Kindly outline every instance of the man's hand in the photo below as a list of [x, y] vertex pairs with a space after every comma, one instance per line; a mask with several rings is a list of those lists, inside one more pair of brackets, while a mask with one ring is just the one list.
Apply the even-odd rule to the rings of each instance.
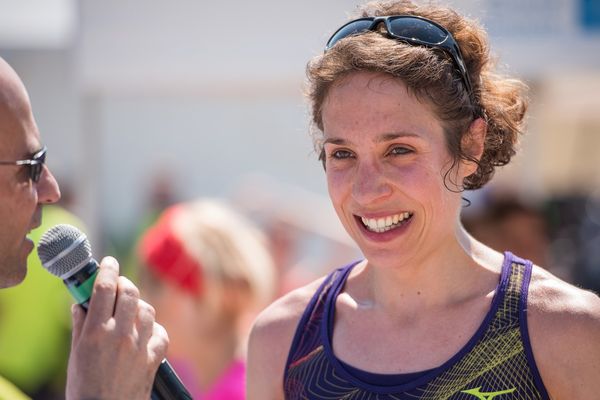
[[113, 257], [107, 257], [102, 260], [95, 282], [87, 314], [79, 305], [73, 305], [73, 329], [71, 351], [69, 361], [66, 394], [67, 400], [94, 399], [149, 399], [155, 374], [159, 365], [165, 356], [168, 345], [168, 337], [164, 328], [155, 322], [155, 311], [153, 307], [141, 300], [137, 287], [125, 277], [119, 276], [119, 265]]

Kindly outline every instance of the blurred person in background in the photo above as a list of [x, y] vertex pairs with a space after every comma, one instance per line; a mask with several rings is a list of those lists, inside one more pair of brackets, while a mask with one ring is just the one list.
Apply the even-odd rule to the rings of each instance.
[[275, 290], [275, 269], [264, 235], [246, 219], [224, 203], [216, 200], [202, 199], [169, 207], [143, 235], [139, 243], [138, 250], [141, 265], [138, 274], [142, 290], [156, 308], [158, 321], [168, 330], [171, 341], [168, 357], [195, 400], [244, 399], [246, 339], [252, 319], [273, 297]]
[[167, 207], [177, 203], [177, 196], [174, 187], [176, 176], [166, 169], [161, 168], [149, 175], [148, 187], [145, 191], [145, 195], [146, 203], [140, 209], [140, 213], [136, 219], [137, 223], [134, 226], [132, 231], [122, 231], [118, 234], [109, 235], [109, 243], [108, 248], [114, 250], [114, 254], [120, 255], [122, 274], [137, 282], [139, 269], [137, 268], [138, 264], [138, 259], [136, 251], [136, 245], [147, 229], [154, 224], [162, 213]]
[[551, 256], [556, 265], [564, 269], [563, 274], [578, 286], [585, 287], [600, 293], [600, 198], [597, 194], [590, 196], [584, 196], [576, 194], [555, 197], [549, 200], [547, 206], [549, 221], [551, 241]]
[[549, 263], [550, 241], [548, 224], [545, 215], [540, 208], [520, 200], [516, 196], [508, 195], [492, 195], [485, 203], [482, 210], [468, 214], [463, 212], [462, 222], [468, 232], [477, 240], [498, 251], [510, 251], [541, 266], [548, 267]]
[[486, 33], [478, 24], [445, 7], [431, 3], [420, 6], [406, 0], [370, 2], [360, 7], [356, 17], [331, 35], [324, 53], [307, 64], [308, 90], [317, 149], [325, 169], [330, 198], [342, 224], [366, 257], [279, 299], [258, 316], [251, 333], [248, 357], [248, 398], [253, 399], [502, 399], [592, 399], [600, 393], [600, 298], [566, 283], [539, 267], [511, 253], [499, 253], [472, 238], [461, 225], [462, 191], [483, 187], [491, 178], [495, 169], [510, 162], [523, 127], [527, 106], [524, 84], [495, 73], [489, 54]]
[[[139, 298], [139, 291], [128, 279], [119, 276], [119, 266], [115, 259], [107, 257], [102, 260], [94, 285], [93, 292], [87, 315], [79, 305], [72, 305], [73, 332], [67, 372], [66, 399], [148, 399], [157, 369], [166, 352], [168, 341], [167, 335], [163, 328], [154, 322], [154, 309]], [[26, 89], [16, 73], [4, 60], [0, 58], [0, 288], [7, 288], [21, 284], [27, 273], [27, 259], [34, 247], [33, 241], [27, 237], [30, 231], [41, 225], [42, 206], [58, 202], [60, 195], [58, 184], [45, 163], [46, 149], [42, 144]], [[13, 400], [27, 397], [0, 375], [0, 398]], [[40, 303], [45, 293], [37, 293]], [[28, 311], [35, 314], [35, 308]]]

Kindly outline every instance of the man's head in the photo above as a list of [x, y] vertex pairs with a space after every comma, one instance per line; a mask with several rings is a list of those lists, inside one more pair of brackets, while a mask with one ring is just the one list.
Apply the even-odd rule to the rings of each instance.
[[34, 120], [28, 96], [23, 84], [15, 72], [4, 60], [0, 58], [0, 163], [0, 235], [0, 287], [9, 287], [20, 283], [26, 275], [27, 256], [34, 248], [33, 242], [25, 236], [41, 223], [41, 205], [55, 202], [61, 197], [58, 184], [46, 166], [43, 166], [39, 180], [35, 183], [31, 178], [30, 171], [31, 165], [17, 165], [10, 162], [31, 159], [43, 146], [40, 140], [38, 129]]

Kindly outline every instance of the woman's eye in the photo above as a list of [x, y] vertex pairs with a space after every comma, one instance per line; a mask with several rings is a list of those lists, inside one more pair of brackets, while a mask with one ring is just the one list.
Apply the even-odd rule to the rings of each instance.
[[330, 153], [330, 157], [334, 159], [346, 159], [352, 157], [352, 153], [350, 151], [344, 150], [335, 150]]
[[403, 155], [408, 154], [413, 152], [412, 150], [406, 147], [400, 146], [395, 146], [397, 147], [392, 147], [389, 152], [389, 154], [394, 155]]

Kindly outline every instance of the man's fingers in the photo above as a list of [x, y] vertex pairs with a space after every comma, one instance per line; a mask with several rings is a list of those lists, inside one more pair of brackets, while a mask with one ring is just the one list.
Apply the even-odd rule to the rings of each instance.
[[155, 309], [149, 304], [142, 300], [139, 300], [137, 317], [136, 324], [139, 337], [141, 343], [146, 344], [150, 338], [153, 333], [155, 321]]
[[74, 304], [71, 306], [72, 320], [72, 335], [71, 348], [73, 348], [79, 340], [85, 319], [85, 312], [79, 304]]
[[148, 349], [149, 353], [154, 357], [155, 365], [157, 367], [160, 363], [166, 356], [169, 343], [169, 338], [167, 332], [163, 326], [155, 322], [153, 324], [152, 335], [149, 341], [148, 345]]
[[114, 314], [116, 328], [119, 333], [123, 335], [127, 335], [131, 333], [138, 314], [138, 310], [140, 299], [140, 294], [138, 289], [130, 280], [122, 276], [118, 278], [118, 282], [116, 302]]
[[119, 263], [112, 257], [105, 257], [102, 261], [95, 281], [88, 311], [87, 325], [99, 326], [105, 322], [113, 316], [117, 294], [119, 271]]

